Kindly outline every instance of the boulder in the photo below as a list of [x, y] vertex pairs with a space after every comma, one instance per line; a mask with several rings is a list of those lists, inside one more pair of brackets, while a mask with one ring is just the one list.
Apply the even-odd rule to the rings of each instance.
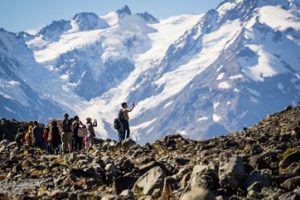
[[118, 166], [121, 171], [126, 172], [130, 172], [134, 169], [135, 165], [128, 159], [124, 157], [122, 159], [117, 162], [115, 162], [117, 166]]
[[121, 199], [131, 200], [135, 200], [136, 199], [134, 194], [133, 191], [129, 190], [125, 190], [123, 191], [122, 191], [120, 195], [119, 195]]
[[216, 188], [218, 184], [217, 180], [218, 178], [218, 173], [217, 166], [213, 163], [212, 162], [206, 163], [202, 162], [198, 165], [194, 166], [193, 171], [191, 175], [190, 184], [191, 189], [198, 188], [200, 187], [206, 189], [211, 189], [211, 190]]
[[250, 173], [246, 178], [244, 182], [245, 189], [246, 188], [247, 188], [252, 185], [252, 184], [256, 182], [260, 184], [262, 188], [263, 187], [267, 187], [270, 186], [271, 182], [271, 175], [272, 171], [268, 169], [264, 170], [260, 170], [260, 171], [255, 170]]
[[215, 199], [213, 193], [208, 190], [201, 188], [194, 188], [194, 189], [184, 194], [180, 199], [181, 200], [213, 200]]
[[179, 185], [175, 178], [171, 177], [166, 177], [164, 181], [163, 192], [162, 190], [161, 198], [164, 199], [171, 199], [171, 195], [174, 191], [178, 190], [179, 186]]
[[281, 160], [279, 164], [280, 168], [286, 168], [291, 164], [295, 162], [299, 162], [300, 160], [300, 151], [299, 151], [292, 153], [284, 157], [282, 161]]
[[265, 160], [261, 157], [263, 156], [257, 155], [255, 156], [251, 156], [249, 159], [249, 165], [254, 169], [261, 169], [269, 167]]
[[279, 200], [298, 200], [300, 199], [300, 195], [299, 193], [289, 192], [287, 193], [285, 193], [279, 196]]
[[138, 178], [136, 178], [132, 176], [122, 176], [118, 177], [114, 180], [113, 184], [113, 188], [116, 194], [120, 194], [122, 191], [130, 189], [133, 187], [137, 179]]
[[151, 169], [138, 179], [135, 184], [133, 189], [137, 194], [139, 190], [140, 192], [141, 190], [144, 195], [152, 195], [152, 194], [156, 188], [157, 189], [161, 190], [163, 187], [165, 176], [165, 174], [161, 167], [158, 166]]
[[159, 164], [158, 162], [154, 160], [155, 161], [151, 161], [147, 163], [143, 164], [139, 166], [138, 167], [139, 170], [141, 174], [143, 174], [150, 170], [151, 169], [157, 166], [160, 166], [160, 162]]
[[185, 158], [180, 157], [175, 159], [176, 164], [181, 165], [185, 165], [190, 162], [190, 160]]
[[110, 163], [105, 166], [105, 171], [109, 173], [109, 174], [116, 175], [117, 174], [117, 170], [115, 165], [112, 163]]
[[133, 140], [129, 138], [128, 138], [123, 141], [122, 142], [122, 147], [127, 148], [129, 148], [136, 145], [136, 142]]
[[244, 164], [243, 163], [241, 157], [228, 153], [221, 153], [219, 157], [219, 162], [220, 160], [219, 167], [219, 182], [221, 186], [225, 187], [229, 187], [233, 189], [237, 189], [239, 186], [242, 179], [244, 178], [245, 174]]
[[192, 172], [192, 167], [190, 166], [185, 166], [183, 167], [174, 175], [173, 176], [175, 179], [180, 180], [184, 177], [184, 175], [188, 174]]
[[281, 184], [281, 187], [285, 188], [287, 190], [291, 191], [295, 189], [300, 186], [300, 176], [298, 176], [288, 179]]
[[251, 185], [248, 187], [247, 188], [247, 192], [250, 193], [252, 191], [256, 192], [260, 192], [262, 188], [262, 187], [261, 183], [256, 181], [257, 182], [255, 182]]

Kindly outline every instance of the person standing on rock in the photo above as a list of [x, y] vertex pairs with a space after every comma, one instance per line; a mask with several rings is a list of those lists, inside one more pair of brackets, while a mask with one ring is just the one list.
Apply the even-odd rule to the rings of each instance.
[[134, 103], [133, 103], [131, 108], [129, 110], [127, 103], [125, 102], [124, 101], [121, 105], [122, 108], [119, 113], [119, 122], [120, 120], [122, 127], [121, 125], [121, 130], [120, 134], [121, 136], [121, 140], [126, 140], [124, 139], [129, 138], [130, 134], [129, 121], [129, 114], [127, 114], [133, 110], [135, 106]]
[[95, 134], [94, 127], [97, 127], [97, 122], [96, 118], [93, 123], [92, 121], [92, 118], [89, 117], [85, 120], [87, 120], [87, 125], [86, 123], [87, 131], [89, 136], [89, 140], [90, 146], [94, 146], [93, 145], [95, 142], [95, 136], [96, 138]]
[[34, 126], [32, 130], [33, 134], [33, 138], [34, 146], [42, 149], [43, 147], [43, 134], [42, 129], [38, 126], [38, 122], [36, 121], [35, 120], [33, 124]]
[[19, 147], [22, 146], [24, 141], [23, 142], [24, 136], [24, 129], [23, 128], [19, 128], [18, 131], [17, 135], [15, 136], [15, 140], [17, 143], [17, 144]]
[[49, 141], [48, 140], [50, 133], [50, 126], [48, 125], [46, 125], [43, 130], [43, 142], [44, 148], [49, 154], [51, 151], [51, 145]]
[[55, 120], [54, 119], [51, 123], [50, 131], [48, 137], [48, 143], [51, 144], [51, 153], [59, 154], [61, 150], [60, 151], [61, 138], [58, 126], [57, 125], [57, 121]]
[[72, 126], [74, 141], [74, 147], [73, 147], [75, 151], [78, 151], [82, 149], [83, 142], [83, 138], [82, 136], [78, 134], [80, 126], [81, 124], [82, 126], [82, 123], [77, 115], [76, 117], [75, 115], [74, 120], [72, 124]]
[[72, 123], [70, 119], [69, 120], [69, 115], [66, 113], [65, 112], [64, 119], [62, 122], [62, 151], [66, 153], [67, 152], [72, 152], [72, 132], [71, 127]]
[[25, 143], [30, 146], [33, 144], [33, 139], [32, 132], [33, 126], [30, 125], [27, 132], [26, 131], [25, 138]]

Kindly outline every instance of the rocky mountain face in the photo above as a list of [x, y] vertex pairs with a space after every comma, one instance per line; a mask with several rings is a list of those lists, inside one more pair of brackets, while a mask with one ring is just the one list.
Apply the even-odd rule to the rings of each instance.
[[[0, 90], [0, 96], [3, 107], [0, 114], [4, 117], [21, 119], [40, 119], [45, 122], [50, 118], [56, 117], [64, 111], [84, 117], [96, 118], [100, 123], [96, 130], [98, 137], [115, 137], [115, 132], [112, 127], [112, 122], [120, 108], [120, 103], [124, 101], [134, 102], [138, 105], [131, 114], [132, 138], [142, 144], [153, 142], [158, 138], [171, 134], [179, 133], [193, 139], [207, 138], [232, 132], [256, 123], [269, 114], [281, 110], [287, 105], [296, 105], [300, 98], [300, 73], [299, 69], [300, 35], [299, 0], [226, 0], [217, 7], [202, 15], [182, 15], [159, 20], [147, 12], [134, 14], [128, 6], [101, 16], [94, 13], [79, 13], [69, 20], [57, 20], [41, 29], [36, 35], [30, 35], [23, 32], [16, 34], [10, 33], [12, 41], [20, 45], [15, 45], [16, 53], [9, 54], [12, 61], [21, 60], [22, 69], [27, 69], [26, 73], [20, 72], [17, 79], [13, 74], [19, 72], [7, 58], [7, 50], [1, 51], [1, 68], [13, 72], [0, 79], [5, 81], [8, 88]], [[23, 99], [27, 99], [26, 90], [32, 97], [32, 103], [25, 105]], [[31, 59], [19, 59], [25, 54]], [[38, 80], [38, 84], [23, 80]], [[0, 42], [6, 38], [0, 34]], [[35, 109], [28, 107], [32, 105]]]
[[[22, 37], [6, 31], [4, 29], [0, 29], [0, 105], [0, 112], [2, 117], [23, 119], [24, 120], [28, 120], [32, 119], [43, 120], [47, 119], [51, 116], [57, 116], [64, 110], [51, 100], [40, 95], [41, 88], [37, 87], [38, 83], [44, 83], [43, 78], [51, 77], [35, 61], [31, 50], [27, 48]], [[34, 77], [30, 76], [34, 73]]]
[[102, 140], [92, 148], [64, 155], [48, 155], [43, 151], [29, 147], [17, 147], [14, 142], [10, 143], [6, 140], [2, 140], [0, 144], [0, 193], [1, 199], [93, 199], [161, 199], [202, 200], [219, 199], [266, 199], [295, 200], [300, 198], [299, 184], [300, 178], [300, 106], [296, 107], [288, 107], [283, 111], [269, 116], [257, 124], [241, 131], [207, 140], [201, 141], [186, 139], [179, 135], [168, 136], [151, 144], [140, 146], [130, 139], [121, 143], [110, 140]]
[[[186, 133], [192, 138], [208, 138], [254, 124], [261, 118], [288, 105], [288, 101], [296, 103], [299, 98], [299, 55], [295, 52], [299, 52], [299, 37], [295, 37], [299, 33], [299, 4], [295, 1], [226, 1], [217, 8], [206, 13], [194, 27], [188, 31], [173, 44], [169, 48], [161, 61], [151, 72], [147, 71], [135, 84], [142, 84], [130, 95], [130, 99], [138, 99], [146, 104], [150, 104], [146, 111], [138, 114], [134, 121], [138, 125], [144, 122], [147, 126], [137, 126], [141, 136], [145, 134], [154, 140], [159, 134], [163, 135], [171, 132]], [[278, 24], [271, 19], [277, 11], [289, 18], [289, 26], [285, 19], [278, 17]], [[155, 106], [151, 105], [156, 99], [160, 101]]]

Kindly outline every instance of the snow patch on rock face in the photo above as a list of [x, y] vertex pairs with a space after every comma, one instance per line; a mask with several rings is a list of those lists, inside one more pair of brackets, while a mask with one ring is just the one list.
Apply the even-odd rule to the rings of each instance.
[[217, 80], [222, 80], [224, 78], [225, 74], [226, 73], [220, 73], [217, 78]]
[[244, 76], [241, 74], [237, 74], [239, 75], [230, 76], [229, 79], [233, 80], [238, 79], [244, 79]]
[[175, 102], [171, 101], [167, 103], [164, 105], [164, 108], [166, 108], [173, 104]]
[[263, 6], [259, 11], [259, 19], [261, 23], [267, 24], [272, 28], [276, 30], [284, 31], [291, 27], [298, 31], [300, 31], [300, 27], [299, 18], [295, 18], [295, 15], [291, 13], [294, 12], [298, 12], [299, 15], [299, 9], [298, 11], [294, 10], [286, 10], [282, 8], [275, 6]]
[[209, 119], [207, 116], [203, 116], [199, 118], [198, 117], [198, 121], [205, 121]]
[[221, 89], [230, 89], [231, 87], [231, 86], [228, 82], [224, 81], [222, 83], [221, 81], [218, 85], [218, 88]]
[[220, 102], [214, 102], [213, 105], [214, 110], [216, 110], [220, 104]]
[[220, 122], [221, 118], [219, 115], [215, 114], [213, 114], [213, 121], [216, 122]]
[[[53, 60], [57, 58], [62, 54], [66, 53], [75, 49], [77, 49], [88, 46], [90, 44], [94, 44], [99, 38], [99, 34], [104, 30], [95, 30], [93, 31], [79, 32], [67, 34], [63, 35], [59, 41], [51, 43], [44, 49], [35, 51], [34, 54], [37, 62], [41, 63], [45, 63]], [[29, 41], [30, 45], [31, 41]]]
[[236, 7], [236, 3], [234, 2], [226, 2], [222, 4], [217, 8], [218, 14], [219, 12], [219, 17], [221, 18], [231, 10]]

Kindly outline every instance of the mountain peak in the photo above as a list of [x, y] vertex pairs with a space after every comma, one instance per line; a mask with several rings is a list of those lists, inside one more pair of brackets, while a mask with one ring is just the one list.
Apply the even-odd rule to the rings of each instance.
[[120, 17], [123, 17], [127, 15], [131, 15], [132, 14], [130, 8], [126, 5], [124, 6], [120, 9], [119, 9], [116, 11]]
[[106, 28], [110, 26], [102, 19], [100, 18], [99, 17], [97, 14], [89, 12], [83, 12], [75, 15], [72, 19], [75, 23], [78, 26], [79, 30], [91, 30], [99, 28]]
[[78, 13], [74, 15], [72, 19], [75, 20], [80, 20], [90, 18], [98, 18], [98, 15], [94, 13], [90, 12], [80, 12], [82, 13]]
[[57, 40], [60, 36], [63, 33], [72, 28], [69, 21], [65, 20], [55, 20], [57, 21], [53, 21], [51, 24], [46, 26], [40, 30], [37, 34], [38, 35], [42, 35], [45, 40]]
[[145, 13], [137, 13], [136, 15], [141, 17], [146, 21], [150, 23], [158, 23], [159, 21], [159, 20], [149, 13], [147, 12], [143, 12]]

